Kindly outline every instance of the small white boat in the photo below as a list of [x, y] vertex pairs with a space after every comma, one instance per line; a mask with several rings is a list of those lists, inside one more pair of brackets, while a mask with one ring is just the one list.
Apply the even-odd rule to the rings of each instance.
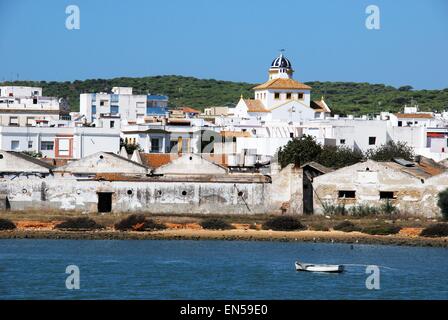
[[342, 265], [337, 265], [317, 264], [301, 263], [297, 261], [296, 260], [295, 265], [297, 271], [318, 272], [336, 273], [340, 273], [344, 271], [344, 266]]

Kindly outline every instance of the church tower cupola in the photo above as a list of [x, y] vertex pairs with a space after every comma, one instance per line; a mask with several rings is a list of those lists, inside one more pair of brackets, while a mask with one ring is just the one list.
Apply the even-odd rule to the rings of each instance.
[[269, 71], [269, 79], [275, 79], [280, 78], [291, 79], [293, 74], [293, 71], [292, 66], [289, 60], [283, 55], [284, 49], [282, 49], [279, 56], [272, 61]]

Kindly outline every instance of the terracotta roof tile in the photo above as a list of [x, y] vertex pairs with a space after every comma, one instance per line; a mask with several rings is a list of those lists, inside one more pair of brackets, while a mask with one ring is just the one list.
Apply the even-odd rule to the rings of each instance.
[[305, 90], [309, 90], [312, 88], [311, 87], [305, 84], [304, 84], [292, 79], [276, 78], [278, 79], [272, 79], [268, 81], [253, 88], [253, 90], [272, 89], [294, 89]]
[[[143, 162], [142, 164], [152, 169], [160, 167], [169, 163], [174, 160], [179, 158], [183, 154], [171, 153], [142, 153], [141, 151], [140, 156]], [[227, 167], [227, 155], [223, 154], [208, 154], [202, 153], [204, 154], [200, 154], [203, 158], [216, 164]]]
[[201, 112], [197, 110], [187, 106], [183, 107], [180, 107], [179, 110], [183, 111], [185, 113], [197, 113], [197, 114], [201, 113]]
[[244, 103], [245, 102], [248, 109], [248, 112], [271, 112], [267, 109], [266, 109], [262, 102], [260, 100], [252, 99], [244, 99]]
[[429, 119], [433, 118], [433, 115], [429, 113], [397, 113], [394, 115], [398, 118], [406, 118], [410, 119], [419, 118], [424, 118]]
[[178, 158], [178, 154], [176, 153], [142, 153], [141, 151], [140, 156], [142, 160], [142, 164], [150, 168], [157, 168], [163, 165], [165, 165], [169, 163], [173, 160]]
[[251, 137], [251, 135], [249, 132], [245, 131], [226, 131], [224, 130], [220, 132], [220, 135], [223, 137]]

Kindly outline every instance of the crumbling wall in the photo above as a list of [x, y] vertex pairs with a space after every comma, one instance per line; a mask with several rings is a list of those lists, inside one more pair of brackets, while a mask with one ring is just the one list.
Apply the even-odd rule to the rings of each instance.
[[100, 181], [84, 179], [54, 178], [50, 179], [31, 179], [1, 180], [0, 189], [9, 197], [12, 210], [20, 210], [45, 208], [46, 209], [78, 210], [88, 212], [96, 212], [98, 208], [98, 192], [112, 193], [112, 212], [135, 212], [142, 211], [156, 213], [181, 213], [224, 214], [245, 214], [268, 213], [270, 206], [265, 201], [270, 199], [269, 188], [266, 188], [266, 182], [261, 183], [243, 182], [239, 183], [221, 182], [131, 181]]
[[[366, 205], [379, 208], [388, 201], [397, 209], [402, 213], [416, 216], [435, 217], [440, 215], [440, 211], [437, 205], [437, 197], [440, 187], [431, 184], [424, 180], [372, 161], [367, 162], [344, 168], [315, 178], [313, 182], [313, 187], [315, 192], [314, 203], [314, 214], [325, 214], [325, 206], [345, 206], [346, 210], [354, 206], [361, 206]], [[339, 192], [343, 190], [355, 191], [355, 198], [339, 198]], [[389, 191], [394, 192], [394, 199], [380, 199], [380, 191]]]
[[274, 163], [271, 178], [272, 176], [272, 183], [269, 188], [270, 192], [269, 206], [272, 213], [295, 214], [303, 214], [303, 173], [302, 169], [291, 164], [280, 170]]

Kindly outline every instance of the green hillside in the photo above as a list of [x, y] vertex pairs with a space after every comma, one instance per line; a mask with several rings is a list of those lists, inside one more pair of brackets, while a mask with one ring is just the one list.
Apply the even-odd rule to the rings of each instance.
[[[255, 84], [178, 76], [156, 76], [152, 77], [131, 78], [125, 77], [110, 79], [92, 79], [70, 82], [22, 81], [4, 82], [0, 85], [43, 86], [43, 94], [47, 96], [67, 97], [73, 111], [79, 110], [79, 93], [106, 92], [115, 86], [126, 86], [133, 87], [136, 94], [144, 94], [148, 93], [169, 95], [170, 105], [174, 107], [186, 105], [200, 109], [209, 106], [223, 105], [234, 106], [242, 93], [246, 98], [253, 97], [251, 89]], [[448, 89], [440, 90], [414, 90], [409, 85], [398, 88], [381, 84], [377, 84], [346, 82], [307, 82], [312, 88], [312, 99], [319, 99], [323, 94], [327, 103], [334, 112], [340, 114], [371, 114], [383, 111], [400, 111], [405, 104], [410, 104], [412, 100], [418, 104], [421, 110], [427, 111], [448, 109]]]

